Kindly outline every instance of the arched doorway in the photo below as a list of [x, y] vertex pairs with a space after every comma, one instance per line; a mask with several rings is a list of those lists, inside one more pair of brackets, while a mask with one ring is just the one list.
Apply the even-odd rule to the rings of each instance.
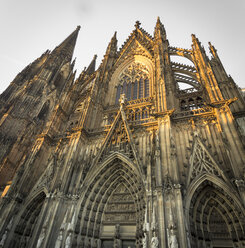
[[198, 186], [193, 195], [190, 202], [189, 213], [189, 218], [191, 247], [208, 247], [212, 248], [225, 247], [243, 247], [245, 240], [245, 231], [244, 233], [245, 222], [244, 215], [241, 208], [237, 206], [236, 202], [223, 189], [207, 179]]
[[134, 248], [138, 244], [140, 244], [143, 236], [142, 232], [144, 219], [144, 208], [145, 204], [144, 189], [142, 179], [133, 166], [118, 158], [115, 158], [103, 166], [102, 165], [98, 173], [95, 174], [82, 198], [77, 226], [79, 226], [78, 234], [75, 238], [78, 246], [85, 247], [93, 247], [99, 242], [102, 247], [114, 247], [116, 241], [119, 247]]
[[10, 248], [17, 247], [29, 247], [30, 245], [31, 240], [33, 236], [34, 230], [35, 229], [38, 218], [46, 197], [46, 194], [43, 192], [41, 192], [27, 205], [25, 209], [21, 215], [17, 224], [14, 229], [14, 233], [11, 239], [6, 247], [12, 247]]

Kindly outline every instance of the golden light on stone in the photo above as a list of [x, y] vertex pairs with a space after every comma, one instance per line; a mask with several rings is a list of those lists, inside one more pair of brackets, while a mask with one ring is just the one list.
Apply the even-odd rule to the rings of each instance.
[[[115, 247], [147, 248], [234, 247], [245, 247], [245, 166], [244, 144], [245, 126], [245, 104], [243, 94], [225, 70], [215, 48], [210, 43], [211, 57], [207, 54], [197, 37], [192, 34], [192, 47], [187, 49], [175, 47], [169, 44], [164, 26], [158, 17], [153, 36], [148, 34], [137, 20], [131, 34], [119, 51], [115, 32], [108, 45], [102, 62], [96, 70], [96, 55], [77, 78], [73, 68], [75, 62], [72, 58], [79, 30], [79, 25], [55, 50], [46, 52], [22, 71], [0, 97], [0, 247], [86, 247], [90, 248]], [[175, 61], [176, 56], [189, 62], [185, 65]]]

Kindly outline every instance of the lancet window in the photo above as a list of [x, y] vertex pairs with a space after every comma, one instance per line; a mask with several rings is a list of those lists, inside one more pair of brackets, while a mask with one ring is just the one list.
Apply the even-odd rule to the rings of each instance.
[[128, 68], [123, 71], [119, 78], [119, 83], [117, 86], [116, 99], [116, 103], [118, 103], [121, 94], [125, 94], [126, 97], [128, 101], [138, 99], [149, 97], [149, 72], [147, 68], [143, 65], [139, 63], [133, 63], [135, 64], [131, 64]]

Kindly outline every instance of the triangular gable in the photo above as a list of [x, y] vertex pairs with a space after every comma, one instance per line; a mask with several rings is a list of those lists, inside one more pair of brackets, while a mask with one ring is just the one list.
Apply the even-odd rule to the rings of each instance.
[[[133, 139], [133, 137], [126, 119], [126, 115], [123, 108], [124, 103], [122, 102], [125, 100], [121, 100], [121, 106], [104, 140], [100, 150], [99, 151], [93, 163], [93, 166], [102, 160], [102, 156], [104, 152], [108, 152], [108, 147], [110, 150], [109, 142], [112, 141], [116, 141], [118, 138], [118, 132], [119, 132], [125, 136], [123, 137], [127, 139], [127, 143], [130, 147], [129, 148], [134, 159], [138, 170], [143, 175], [141, 167], [139, 161], [136, 148]], [[120, 131], [118, 131], [118, 128], [120, 128]], [[113, 151], [114, 150], [110, 151], [113, 152]]]
[[187, 187], [191, 182], [191, 181], [203, 174], [205, 173], [213, 175], [226, 179], [224, 174], [215, 160], [204, 144], [202, 142], [198, 136], [196, 136], [194, 140], [192, 151], [192, 156], [191, 154], [189, 162], [190, 166], [189, 171], [187, 179]]
[[151, 49], [153, 48], [152, 45], [150, 45], [148, 41], [146, 45], [142, 40], [141, 40], [134, 36], [133, 36], [129, 38], [119, 52], [118, 58], [115, 64], [119, 63], [119, 61], [123, 60], [132, 55], [142, 55], [147, 57], [152, 58], [153, 56]]

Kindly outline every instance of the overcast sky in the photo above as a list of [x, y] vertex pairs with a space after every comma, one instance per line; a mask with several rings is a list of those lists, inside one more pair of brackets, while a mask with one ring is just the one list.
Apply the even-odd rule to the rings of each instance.
[[97, 65], [99, 65], [114, 31], [118, 32], [119, 48], [134, 29], [135, 20], [139, 20], [144, 28], [148, 33], [153, 34], [157, 16], [159, 16], [166, 29], [170, 45], [185, 48], [191, 48], [191, 34], [195, 33], [208, 52], [207, 45], [209, 40], [216, 48], [226, 70], [240, 87], [245, 88], [244, 60], [245, 56], [244, 46], [245, 42], [245, 0], [122, 0], [16, 0], [0, 0], [0, 30], [1, 34], [0, 45], [0, 92], [2, 92], [22, 69], [48, 49], [52, 49], [65, 39], [79, 24], [81, 27], [74, 55], [77, 59], [75, 67], [79, 74], [85, 66], [89, 64], [94, 54], [98, 54]]

